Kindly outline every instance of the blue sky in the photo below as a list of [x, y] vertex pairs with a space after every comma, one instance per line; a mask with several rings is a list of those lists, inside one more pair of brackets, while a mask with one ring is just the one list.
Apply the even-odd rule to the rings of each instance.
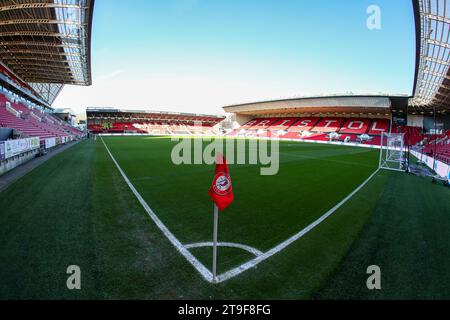
[[[94, 84], [90, 88], [66, 86], [55, 103], [54, 107], [70, 107], [79, 113], [89, 106], [211, 113], [221, 113], [224, 105], [261, 100], [320, 94], [359, 93], [373, 93], [410, 94], [412, 90], [415, 61], [415, 39], [413, 13], [411, 0], [154, 0], [96, 0], [95, 5], [92, 45], [92, 67]], [[366, 11], [371, 4], [381, 8], [381, 30], [369, 30], [366, 25], [368, 15]]]

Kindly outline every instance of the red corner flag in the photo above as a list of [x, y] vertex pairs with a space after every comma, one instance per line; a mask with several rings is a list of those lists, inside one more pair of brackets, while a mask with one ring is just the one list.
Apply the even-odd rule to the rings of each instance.
[[225, 159], [223, 155], [219, 153], [216, 158], [216, 163], [215, 176], [212, 185], [209, 190], [209, 194], [219, 209], [221, 212], [232, 203], [234, 198], [231, 180], [227, 164]]

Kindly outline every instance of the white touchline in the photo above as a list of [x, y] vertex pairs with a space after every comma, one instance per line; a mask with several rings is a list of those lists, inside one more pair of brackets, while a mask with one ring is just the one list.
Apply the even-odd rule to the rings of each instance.
[[200, 261], [189, 252], [189, 248], [212, 246], [211, 242], [205, 242], [183, 245], [169, 230], [156, 215], [132, 184], [113, 156], [102, 137], [101, 138], [102, 142], [111, 158], [127, 184], [133, 193], [151, 218], [173, 245], [191, 264], [202, 276], [205, 280], [211, 283], [220, 283], [237, 276], [243, 272], [252, 268], [279, 252], [311, 231], [336, 211], [365, 186], [380, 170], [379, 168], [374, 172], [359, 186], [340, 202], [318, 219], [296, 234], [264, 253], [252, 247], [235, 243], [220, 243], [219, 246], [232, 247], [239, 248], [250, 252], [257, 257], [239, 266], [219, 275], [216, 282], [213, 282], [213, 275]]
[[222, 282], [234, 277], [245, 271], [254, 267], [258, 264], [279, 252], [294, 242], [302, 237], [309, 232], [326, 219], [336, 211], [351, 198], [369, 182], [379, 171], [378, 169], [358, 187], [339, 203], [314, 222], [290, 238], [279, 244], [273, 248], [259, 256], [237, 267], [218, 276], [217, 282]]
[[[260, 256], [264, 253], [255, 248], [243, 244], [226, 242], [220, 242], [216, 244], [220, 247], [223, 247], [238, 248], [248, 252], [256, 256]], [[195, 243], [184, 245], [188, 249], [194, 248], [211, 247], [213, 246], [213, 242], [200, 242], [199, 243]]]
[[102, 137], [100, 137], [108, 153], [127, 184], [138, 200], [150, 217], [178, 251], [187, 259], [202, 276], [206, 281], [211, 282], [213, 281], [213, 276], [211, 272], [196, 258], [186, 249], [182, 244], [168, 229], [156, 215], [148, 205], [129, 180], [115, 159], [104, 141]]

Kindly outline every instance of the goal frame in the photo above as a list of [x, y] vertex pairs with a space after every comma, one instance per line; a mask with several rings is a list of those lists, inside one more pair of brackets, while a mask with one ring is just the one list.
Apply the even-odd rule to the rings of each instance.
[[405, 144], [404, 140], [405, 134], [401, 133], [387, 133], [383, 132], [381, 136], [380, 152], [379, 165], [379, 169], [389, 170], [401, 172], [406, 172], [408, 167], [407, 162], [407, 151], [405, 148]]

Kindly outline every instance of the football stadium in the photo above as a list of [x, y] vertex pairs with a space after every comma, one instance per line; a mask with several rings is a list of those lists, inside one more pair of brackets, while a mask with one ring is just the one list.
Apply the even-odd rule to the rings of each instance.
[[450, 14], [450, 3], [445, 0], [409, 0], [415, 37], [412, 94], [327, 94], [265, 100], [263, 93], [260, 101], [220, 105], [221, 113], [181, 109], [177, 112], [155, 107], [140, 109], [129, 106], [84, 106], [82, 121], [76, 121], [72, 111], [54, 107], [54, 102], [68, 86], [90, 87], [96, 81], [91, 72], [96, 66], [91, 57], [95, 19], [102, 0], [1, 0], [0, 11], [0, 299], [134, 299], [177, 300], [282, 299], [293, 300], [450, 299]]

